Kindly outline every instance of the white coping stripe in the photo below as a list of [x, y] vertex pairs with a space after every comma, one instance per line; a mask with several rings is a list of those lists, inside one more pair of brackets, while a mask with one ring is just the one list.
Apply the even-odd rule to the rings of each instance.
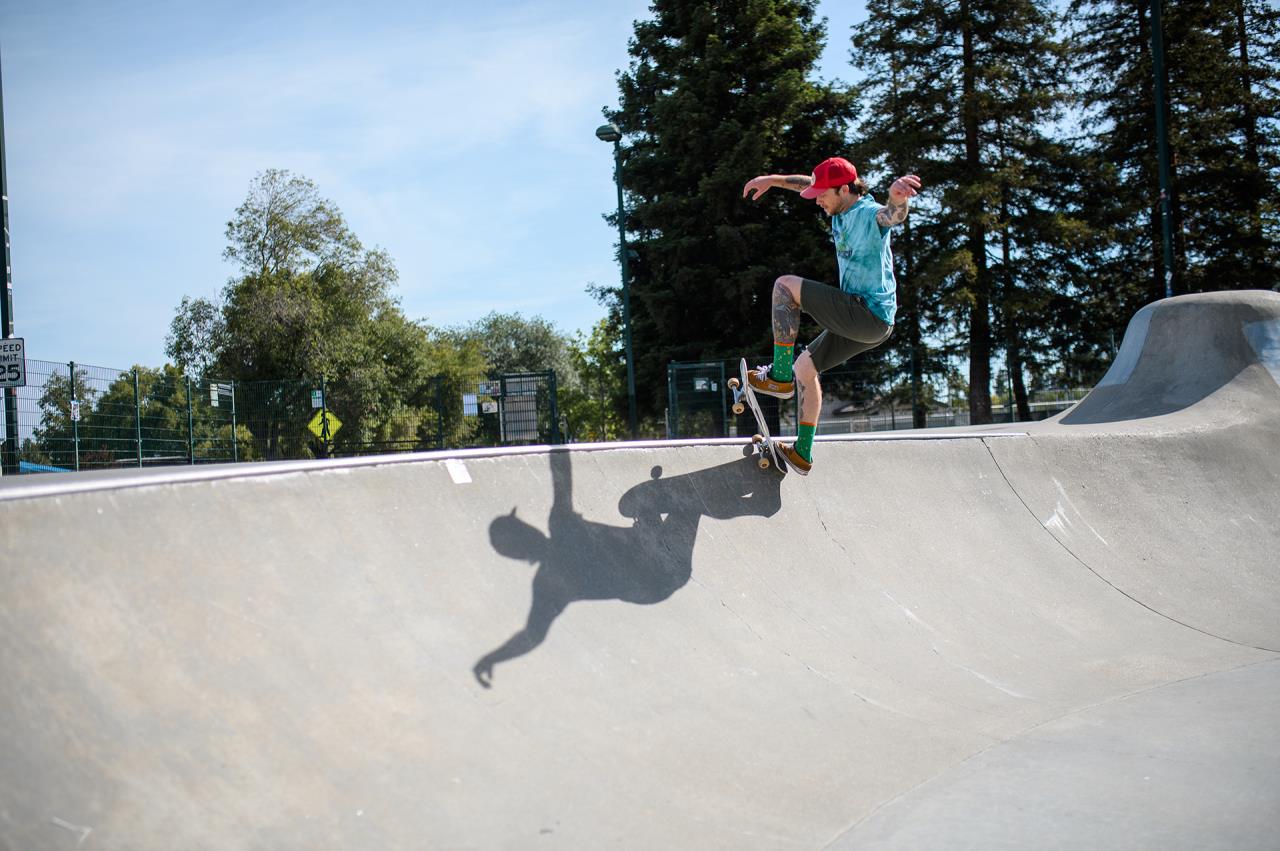
[[470, 484], [472, 480], [464, 462], [456, 458], [447, 458], [443, 463], [450, 476], [452, 481], [456, 484]]
[[[18, 482], [0, 480], [0, 502], [122, 489], [281, 475], [292, 473], [336, 470], [385, 465], [444, 461], [451, 474], [458, 468], [466, 475], [463, 460], [563, 452], [632, 451], [671, 448], [715, 446], [740, 446], [751, 442], [749, 437], [665, 440], [508, 447], [489, 447], [336, 459], [258, 462], [121, 471], [116, 475], [98, 477], [96, 472], [76, 474], [36, 474], [20, 477]], [[822, 442], [929, 440], [962, 440], [1028, 437], [1025, 431], [940, 431], [913, 430], [900, 432], [868, 432], [856, 434], [819, 436], [815, 439]], [[454, 461], [458, 467], [450, 467], [449, 461]], [[32, 484], [32, 477], [42, 480]]]

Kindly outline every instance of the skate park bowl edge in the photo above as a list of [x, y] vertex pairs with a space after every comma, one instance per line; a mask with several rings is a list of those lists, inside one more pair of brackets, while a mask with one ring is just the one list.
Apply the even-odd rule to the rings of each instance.
[[1110, 372], [1079, 405], [1047, 422], [819, 439], [808, 478], [758, 469], [744, 439], [645, 442], [27, 477], [0, 481], [0, 849], [623, 848], [648, 849], [1275, 848], [1280, 826], [1280, 293], [1234, 291], [1156, 301], [1134, 317]]

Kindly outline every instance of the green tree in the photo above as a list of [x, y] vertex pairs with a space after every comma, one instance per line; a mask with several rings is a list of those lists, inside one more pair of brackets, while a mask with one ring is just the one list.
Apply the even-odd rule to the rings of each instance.
[[1028, 280], [1035, 280], [1031, 262], [1055, 236], [1051, 216], [1038, 215], [1046, 200], [1033, 177], [1050, 169], [1060, 151], [1051, 144], [1045, 129], [1058, 117], [1063, 103], [1061, 49], [1047, 0], [879, 0], [869, 6], [869, 19], [854, 31], [854, 63], [868, 75], [869, 119], [861, 124], [860, 145], [876, 162], [895, 169], [916, 161], [927, 191], [910, 231], [904, 235], [906, 340], [915, 373], [921, 372], [927, 359], [920, 350], [928, 324], [946, 315], [962, 319], [967, 337], [970, 418], [975, 423], [991, 422], [991, 360], [1003, 342], [1019, 379], [1028, 336], [1036, 334], [1025, 313]]
[[94, 394], [88, 390], [88, 371], [77, 367], [74, 377], [74, 386], [71, 375], [52, 374], [44, 384], [38, 404], [40, 419], [33, 429], [31, 438], [23, 443], [23, 459], [30, 462], [70, 469], [77, 469], [76, 441], [79, 424], [73, 420], [72, 399], [78, 400], [82, 415], [92, 404]]
[[[432, 430], [426, 405], [440, 345], [430, 345], [430, 329], [404, 317], [392, 292], [399, 276], [391, 257], [381, 249], [367, 249], [347, 226], [339, 210], [307, 179], [280, 169], [259, 173], [226, 229], [225, 258], [239, 264], [239, 274], [227, 283], [218, 302], [184, 298], [172, 323], [167, 352], [174, 363], [198, 376], [211, 375], [248, 384], [246, 392], [260, 418], [253, 423], [261, 456], [270, 458], [305, 455], [316, 447], [305, 426], [312, 416], [309, 395], [324, 379], [327, 402], [344, 424], [333, 440], [337, 452], [358, 452], [373, 444], [404, 444], [441, 435], [438, 421]], [[299, 382], [295, 387], [279, 384], [289, 378]]]
[[[452, 329], [450, 337], [459, 348], [474, 346], [485, 358], [487, 378], [496, 380], [515, 374], [554, 371], [558, 403], [568, 398], [576, 399], [581, 389], [572, 353], [572, 340], [558, 331], [554, 324], [540, 317], [526, 318], [517, 313], [492, 312], [474, 323]], [[563, 414], [558, 404], [553, 408], [550, 396], [551, 384], [538, 383], [534, 401], [519, 402], [509, 397], [502, 404], [504, 424], [513, 422], [528, 426], [527, 419], [536, 418], [541, 439], [552, 440], [550, 416], [553, 410]], [[504, 433], [497, 420], [493, 418], [494, 438]], [[511, 393], [513, 385], [507, 381], [503, 392]], [[526, 384], [519, 392], [526, 392], [531, 388]]]
[[[629, 48], [632, 63], [619, 77], [619, 109], [606, 113], [626, 134], [623, 171], [628, 246], [634, 253], [630, 268], [632, 334], [639, 413], [653, 423], [665, 406], [666, 367], [671, 360], [702, 360], [771, 351], [771, 283], [780, 274], [793, 273], [820, 280], [835, 280], [835, 258], [818, 209], [786, 193], [771, 193], [759, 203], [744, 203], [741, 193], [744, 182], [764, 172], [807, 172], [815, 163], [844, 149], [844, 124], [852, 115], [850, 94], [810, 79], [825, 40], [824, 22], [814, 20], [814, 0], [654, 0], [651, 19], [637, 22]], [[603, 288], [613, 322], [620, 325], [620, 290]]]
[[[69, 376], [53, 376], [45, 383], [40, 401], [41, 420], [24, 446], [24, 460], [74, 469], [136, 465], [140, 453], [144, 464], [186, 461], [194, 448], [196, 460], [228, 460], [232, 457], [230, 416], [207, 404], [208, 386], [193, 384], [189, 398], [187, 377], [176, 367], [168, 365], [160, 368], [134, 367], [100, 389], [94, 388], [86, 369], [76, 368], [75, 398], [79, 403], [79, 421], [73, 423], [71, 416], [72, 383]], [[237, 431], [243, 460], [253, 459], [252, 436], [242, 425]]]
[[1160, 105], [1166, 115], [1172, 163], [1171, 226], [1174, 237], [1174, 269], [1165, 270], [1162, 249], [1163, 220], [1157, 170], [1150, 2], [1120, 3], [1113, 0], [1076, 0], [1071, 5], [1073, 56], [1088, 132], [1084, 140], [1096, 166], [1098, 189], [1084, 198], [1091, 224], [1110, 239], [1092, 258], [1094, 268], [1084, 291], [1086, 342], [1099, 349], [1104, 338], [1122, 331], [1128, 318], [1142, 304], [1164, 296], [1167, 273], [1174, 293], [1237, 288], [1275, 288], [1280, 280], [1280, 136], [1277, 118], [1280, 90], [1280, 12], [1271, 4], [1252, 0], [1164, 0], [1163, 11], [1167, 103]]
[[552, 370], [556, 371], [558, 383], [568, 387], [576, 384], [577, 378], [572, 356], [572, 340], [557, 330], [554, 324], [541, 317], [526, 318], [518, 313], [501, 313], [495, 311], [470, 324], [454, 329], [453, 338], [460, 344], [475, 343], [483, 355], [489, 370], [493, 375]]
[[577, 385], [561, 393], [560, 405], [565, 423], [566, 441], [600, 442], [619, 439], [627, 435], [625, 350], [619, 329], [606, 318], [598, 321], [586, 338], [579, 332], [569, 353], [579, 380]]
[[339, 210], [329, 201], [320, 197], [314, 183], [304, 177], [279, 169], [269, 169], [259, 174], [254, 180], [247, 198], [235, 211], [235, 218], [228, 222], [225, 235], [228, 241], [223, 257], [239, 264], [244, 274], [266, 278], [280, 275], [295, 276], [301, 271], [331, 265], [348, 268], [358, 264], [364, 250], [358, 239], [348, 228]]
[[223, 347], [225, 336], [225, 323], [220, 306], [212, 300], [184, 296], [171, 323], [169, 333], [166, 338], [166, 351], [172, 362], [184, 372], [198, 379], [203, 379], [213, 365], [217, 353]]
[[488, 368], [481, 346], [476, 340], [459, 339], [456, 330], [426, 327], [427, 343], [422, 355], [432, 378], [418, 385], [420, 390], [409, 401], [423, 411], [431, 410], [418, 429], [426, 444], [442, 447], [470, 446], [478, 442], [481, 423], [479, 417], [468, 413], [463, 397], [476, 393], [478, 380], [485, 376]]
[[898, 0], [873, 0], [867, 4], [868, 19], [853, 29], [851, 63], [865, 75], [859, 90], [863, 118], [852, 144], [855, 160], [862, 168], [864, 180], [873, 183], [872, 173], [896, 175], [919, 172], [926, 182], [925, 193], [913, 202], [913, 211], [894, 238], [899, 307], [889, 348], [908, 364], [908, 381], [914, 428], [925, 427], [930, 394], [925, 376], [946, 373], [945, 348], [928, 344], [931, 334], [946, 323], [949, 315], [943, 300], [944, 283], [951, 274], [948, 255], [931, 232], [938, 227], [938, 206], [925, 154], [945, 146], [947, 121], [953, 105], [946, 86], [931, 86], [918, 60], [929, 52], [932, 42], [913, 37], [926, 10], [919, 4], [906, 4]]

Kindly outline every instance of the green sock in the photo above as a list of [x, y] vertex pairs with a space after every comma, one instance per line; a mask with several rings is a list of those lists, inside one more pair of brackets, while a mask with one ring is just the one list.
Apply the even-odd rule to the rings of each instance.
[[812, 446], [813, 440], [816, 430], [815, 424], [800, 422], [798, 428], [798, 433], [796, 442], [794, 447], [796, 452], [807, 461], [812, 461]]
[[783, 382], [789, 382], [793, 380], [793, 369], [792, 371], [794, 344], [782, 344], [774, 342], [774, 357], [770, 373], [773, 379]]

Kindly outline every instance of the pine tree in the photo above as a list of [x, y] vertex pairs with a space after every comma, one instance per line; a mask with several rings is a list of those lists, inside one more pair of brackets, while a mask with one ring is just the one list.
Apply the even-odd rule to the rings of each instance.
[[[1236, 288], [1274, 288], [1280, 280], [1277, 271], [1280, 243], [1280, 136], [1276, 131], [1280, 86], [1280, 12], [1257, 0], [1164, 0], [1163, 13], [1167, 102], [1161, 105], [1166, 115], [1172, 163], [1171, 222], [1175, 248], [1170, 284], [1175, 293]], [[1112, 245], [1098, 256], [1092, 288], [1096, 309], [1111, 315], [1090, 325], [1120, 327], [1140, 304], [1164, 296], [1166, 276], [1161, 249], [1162, 220], [1156, 162], [1154, 83], [1152, 71], [1150, 0], [1075, 0], [1070, 11], [1076, 32], [1074, 59], [1084, 93], [1090, 152], [1101, 168], [1102, 184], [1089, 200], [1088, 213], [1094, 226], [1111, 233]]]
[[1172, 4], [1170, 40], [1176, 61], [1171, 64], [1170, 108], [1178, 130], [1179, 176], [1183, 187], [1181, 228], [1184, 241], [1184, 289], [1188, 291], [1275, 287], [1280, 280], [1276, 266], [1280, 244], [1266, 241], [1263, 234], [1264, 210], [1270, 205], [1273, 225], [1280, 163], [1280, 143], [1277, 139], [1277, 101], [1280, 67], [1277, 63], [1277, 26], [1280, 10], [1253, 0], [1214, 0], [1210, 2]]
[[[653, 417], [663, 410], [667, 364], [674, 360], [696, 360], [767, 353], [771, 343], [770, 305], [773, 279], [786, 272], [833, 282], [837, 270], [829, 236], [820, 228], [821, 211], [784, 192], [771, 193], [758, 203], [743, 201], [741, 188], [751, 177], [771, 172], [806, 173], [820, 160], [843, 152], [843, 128], [850, 115], [850, 95], [810, 79], [824, 42], [824, 24], [814, 20], [814, 0], [654, 0], [651, 19], [637, 22], [630, 45], [631, 65], [619, 75], [620, 107], [607, 115], [626, 133], [623, 168], [631, 278], [631, 312], [638, 404], [642, 416]], [[616, 314], [620, 293], [609, 293]]]
[[[907, 44], [900, 43], [900, 36], [917, 31], [922, 5], [904, 3], [899, 0], [873, 0], [868, 6], [869, 17], [852, 39], [851, 63], [866, 73], [867, 83], [859, 92], [863, 99], [862, 119], [853, 144], [854, 157], [874, 191], [875, 176], [891, 177], [914, 172], [929, 172], [919, 154], [942, 147], [949, 105], [945, 88], [924, 86], [914, 59], [931, 49], [907, 36]], [[933, 186], [925, 186], [925, 195], [913, 202], [913, 211], [894, 239], [893, 248], [897, 262], [898, 312], [889, 346], [908, 363], [914, 428], [926, 426], [924, 376], [945, 370], [944, 350], [926, 344], [930, 334], [947, 320], [940, 299], [942, 278], [937, 269], [942, 265], [937, 241], [931, 238], [936, 221], [936, 204], [929, 202]]]
[[[1049, 196], [1029, 178], [1038, 171], [1050, 170], [1063, 153], [1050, 144], [1044, 129], [1061, 107], [1059, 48], [1053, 19], [1044, 0], [878, 0], [869, 6], [869, 19], [856, 30], [854, 64], [868, 73], [869, 117], [862, 124], [861, 147], [885, 152], [877, 158], [896, 167], [913, 158], [926, 187], [906, 246], [913, 268], [904, 276], [909, 301], [920, 298], [925, 309], [908, 307], [908, 321], [914, 324], [930, 312], [963, 321], [968, 339], [970, 418], [975, 424], [991, 421], [991, 359], [1001, 344], [1011, 356], [1011, 371], [1020, 382], [1026, 337], [1036, 332], [1023, 315], [1029, 264], [1055, 237], [1052, 214], [1042, 214]], [[910, 328], [908, 346], [923, 331]]]

